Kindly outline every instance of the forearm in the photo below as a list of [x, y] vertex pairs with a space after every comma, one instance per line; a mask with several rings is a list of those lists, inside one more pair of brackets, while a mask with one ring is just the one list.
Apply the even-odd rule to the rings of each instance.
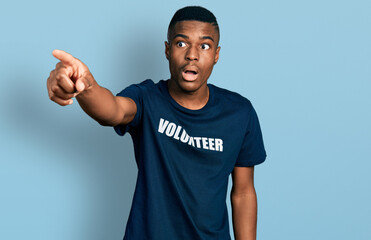
[[120, 114], [120, 109], [115, 96], [107, 89], [100, 86], [95, 82], [91, 87], [80, 94], [76, 96], [76, 98], [80, 105], [83, 110], [91, 117], [102, 125], [109, 126], [114, 126], [119, 124], [123, 117], [121, 113]]
[[243, 194], [235, 194], [231, 193], [232, 217], [235, 240], [256, 240], [257, 212], [257, 199], [256, 194], [254, 190], [249, 193]]

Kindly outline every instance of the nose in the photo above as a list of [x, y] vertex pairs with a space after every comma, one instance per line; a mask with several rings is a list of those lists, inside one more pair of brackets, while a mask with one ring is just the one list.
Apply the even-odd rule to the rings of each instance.
[[197, 47], [191, 46], [188, 49], [187, 53], [186, 51], [186, 60], [191, 61], [197, 61], [199, 59], [199, 55]]

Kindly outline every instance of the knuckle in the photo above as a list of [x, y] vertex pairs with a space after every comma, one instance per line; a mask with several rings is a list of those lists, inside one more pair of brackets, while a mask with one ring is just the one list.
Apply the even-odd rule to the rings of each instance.
[[62, 78], [63, 77], [61, 72], [57, 72], [59, 73], [56, 73], [56, 77], [54, 77], [58, 80], [61, 80]]
[[60, 88], [56, 85], [52, 85], [54, 86], [51, 86], [51, 91], [54, 92], [58, 91], [59, 89]]
[[58, 62], [56, 65], [56, 69], [62, 69], [67, 67], [67, 65], [66, 65], [62, 62]]

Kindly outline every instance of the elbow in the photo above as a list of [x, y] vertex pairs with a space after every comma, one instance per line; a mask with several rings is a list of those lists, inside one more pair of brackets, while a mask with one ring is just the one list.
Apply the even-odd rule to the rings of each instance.
[[120, 116], [117, 114], [112, 116], [108, 118], [96, 118], [95, 120], [102, 126], [106, 126], [113, 127], [121, 124], [122, 123], [122, 119], [124, 119], [124, 116]]
[[230, 196], [232, 199], [237, 198], [235, 199], [240, 199], [247, 198], [256, 197], [256, 192], [254, 187], [243, 190], [237, 191], [233, 189], [232, 190]]
[[114, 120], [100, 119], [96, 119], [96, 120], [101, 126], [105, 126], [112, 127], [116, 126], [120, 124], [119, 122]]
[[249, 199], [253, 199], [257, 197], [256, 194], [257, 193], [241, 193], [239, 194], [232, 194], [230, 195], [230, 199], [233, 201], [240, 201], [244, 199], [248, 200]]
[[108, 122], [104, 121], [98, 121], [98, 123], [102, 126], [114, 126], [114, 125]]

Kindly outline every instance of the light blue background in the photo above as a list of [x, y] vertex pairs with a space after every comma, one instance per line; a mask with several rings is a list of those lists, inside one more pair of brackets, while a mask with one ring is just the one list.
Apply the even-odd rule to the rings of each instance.
[[164, 56], [164, 44], [168, 24], [174, 12], [185, 5], [202, 5], [215, 12], [221, 28], [221, 57], [210, 79], [212, 83], [238, 92], [250, 99], [258, 112], [268, 155], [267, 161], [256, 168], [255, 183], [259, 201], [258, 228], [258, 240], [309, 240], [317, 239], [358, 240], [371, 239], [371, 176], [371, 93], [371, 2], [367, 0], [323, 0], [299, 1], [295, 0], [229, 1], [56, 1], [37, 0], [33, 1], [1, 1], [0, 6], [0, 113], [0, 239], [65, 240], [83, 240], [122, 239], [130, 206], [136, 178], [136, 169], [130, 136], [119, 138], [111, 128], [102, 127], [85, 115], [78, 105], [60, 107], [48, 99], [45, 81], [57, 62], [50, 54], [54, 48], [66, 50], [86, 63], [100, 84], [116, 93], [126, 86], [150, 78], [156, 80], [169, 78], [168, 63]]

